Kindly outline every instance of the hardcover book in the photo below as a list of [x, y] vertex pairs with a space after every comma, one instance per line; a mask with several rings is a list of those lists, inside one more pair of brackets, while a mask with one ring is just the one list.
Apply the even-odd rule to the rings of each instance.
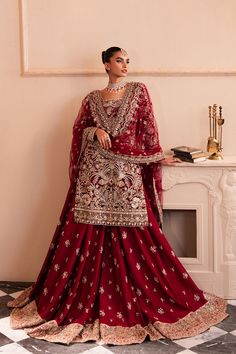
[[205, 156], [193, 158], [184, 156], [183, 155], [175, 154], [174, 157], [176, 157], [185, 162], [195, 163], [204, 161], [206, 160], [208, 156]]
[[183, 152], [175, 151], [175, 155], [178, 155], [178, 157], [188, 158], [192, 158], [194, 159], [202, 157], [207, 157], [210, 155], [205, 152], [201, 152], [192, 154]]
[[171, 151], [173, 151], [175, 153], [180, 153], [190, 155], [198, 154], [199, 153], [203, 153], [203, 150], [199, 148], [192, 147], [186, 146], [180, 146], [172, 148], [171, 147]]

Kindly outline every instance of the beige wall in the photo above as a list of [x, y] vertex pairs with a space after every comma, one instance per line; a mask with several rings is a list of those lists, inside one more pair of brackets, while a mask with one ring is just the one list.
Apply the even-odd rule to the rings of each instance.
[[[24, 39], [24, 66], [25, 76], [21, 76], [21, 60], [22, 48], [20, 44], [19, 8], [17, 0], [0, 0], [0, 91], [1, 95], [0, 110], [1, 128], [0, 151], [1, 173], [0, 193], [1, 197], [0, 212], [1, 218], [0, 249], [0, 280], [20, 280], [31, 281], [35, 279], [45, 256], [63, 205], [68, 186], [68, 158], [71, 136], [72, 125], [78, 111], [82, 97], [91, 90], [104, 87], [107, 77], [99, 75], [78, 76], [78, 72], [101, 71], [100, 58], [100, 51], [113, 44], [121, 45], [129, 51], [133, 64], [132, 70], [137, 72], [130, 79], [142, 81], [148, 85], [158, 118], [160, 135], [163, 147], [167, 150], [173, 145], [186, 144], [204, 147], [208, 136], [207, 106], [215, 103], [223, 105], [226, 122], [224, 129], [224, 152], [228, 155], [236, 155], [235, 131], [236, 127], [236, 107], [235, 103], [236, 77], [232, 75], [199, 75], [199, 72], [214, 71], [231, 72], [235, 71], [236, 46], [235, 42], [236, 22], [232, 20], [235, 10], [235, 0], [222, 1], [218, 0], [197, 1], [149, 0], [145, 2], [130, 0], [117, 5], [118, 16], [111, 13], [110, 2], [105, 0], [99, 2], [101, 15], [96, 17], [92, 9], [98, 2], [94, 1], [56, 1], [59, 6], [55, 7], [55, 0], [34, 0], [23, 1], [28, 7], [23, 19]], [[198, 27], [196, 16], [197, 11], [204, 14]], [[125, 10], [127, 20], [119, 28], [119, 23]], [[216, 43], [221, 43], [220, 55], [216, 56]], [[183, 75], [184, 71], [192, 71], [196, 74], [192, 76]], [[147, 76], [136, 75], [143, 70], [149, 71]], [[206, 13], [207, 9], [209, 14], [210, 25], [206, 27], [207, 22]], [[60, 23], [64, 25], [65, 32], [59, 31]], [[167, 75], [172, 73], [181, 72], [177, 76]], [[133, 13], [134, 4], [137, 11], [137, 16]], [[174, 42], [176, 47], [170, 46], [170, 41]], [[212, 31], [214, 22], [217, 32]], [[209, 43], [212, 43], [212, 51], [209, 50]], [[105, 13], [107, 18], [100, 18]], [[108, 27], [106, 19], [111, 22]], [[57, 13], [53, 16], [55, 8]], [[76, 12], [80, 18], [75, 17]]]

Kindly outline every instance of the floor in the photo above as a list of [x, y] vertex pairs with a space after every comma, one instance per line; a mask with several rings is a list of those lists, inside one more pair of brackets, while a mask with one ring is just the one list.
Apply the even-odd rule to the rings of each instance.
[[89, 342], [81, 344], [73, 344], [69, 346], [33, 339], [27, 336], [23, 330], [12, 330], [9, 325], [9, 310], [6, 305], [7, 302], [18, 295], [23, 289], [30, 285], [29, 283], [4, 282], [0, 282], [0, 353], [45, 353], [49, 354], [53, 353], [74, 354], [80, 353], [87, 354], [167, 354], [194, 354], [192, 353], [203, 354], [215, 353], [224, 354], [236, 354], [236, 300], [228, 300], [228, 310], [229, 316], [224, 321], [217, 325], [212, 327], [206, 332], [194, 337], [172, 341], [168, 340], [161, 340], [154, 342], [147, 341], [139, 345], [120, 346], [104, 345], [101, 343]]

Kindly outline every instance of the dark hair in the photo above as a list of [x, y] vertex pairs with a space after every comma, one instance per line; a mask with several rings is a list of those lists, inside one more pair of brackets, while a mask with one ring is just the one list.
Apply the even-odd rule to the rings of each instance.
[[111, 47], [107, 49], [108, 50], [102, 52], [102, 59], [103, 65], [105, 62], [109, 62], [111, 57], [115, 54], [114, 53], [123, 50], [119, 47], [114, 47], [116, 46], [112, 47]]

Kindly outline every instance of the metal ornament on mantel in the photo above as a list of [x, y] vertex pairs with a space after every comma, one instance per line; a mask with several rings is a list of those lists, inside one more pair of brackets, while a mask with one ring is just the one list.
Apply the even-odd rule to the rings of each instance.
[[221, 160], [223, 159], [222, 152], [223, 148], [222, 147], [222, 125], [224, 124], [224, 120], [222, 116], [222, 106], [219, 106], [219, 110], [218, 111], [218, 107], [215, 103], [213, 106], [209, 106], [209, 117], [210, 131], [210, 135], [208, 139], [207, 147], [207, 151], [211, 153], [211, 155], [208, 159], [217, 160]]

